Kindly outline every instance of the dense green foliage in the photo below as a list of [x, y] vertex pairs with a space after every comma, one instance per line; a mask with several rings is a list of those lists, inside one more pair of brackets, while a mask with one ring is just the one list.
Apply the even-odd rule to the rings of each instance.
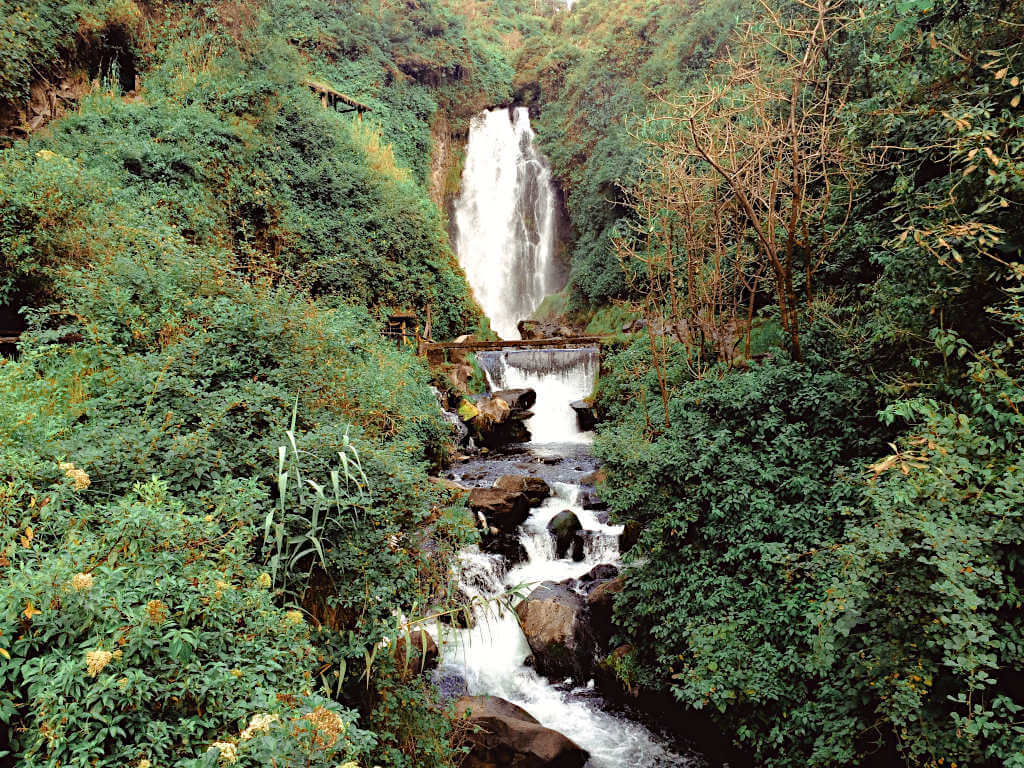
[[549, 37], [527, 42], [520, 56], [520, 66], [535, 82], [540, 113], [537, 130], [542, 146], [565, 193], [569, 215], [576, 235], [572, 253], [571, 297], [574, 308], [584, 308], [627, 296], [626, 284], [610, 240], [625, 231], [631, 216], [625, 187], [641, 174], [646, 157], [635, 135], [640, 119], [650, 110], [655, 96], [670, 99], [704, 81], [706, 70], [753, 5], [749, 0], [711, 0], [707, 2], [653, 2], [649, 0], [580, 0], [571, 13], [556, 16]]
[[[396, 621], [444, 598], [450, 577], [446, 559], [470, 532], [446, 493], [427, 481], [427, 468], [446, 452], [448, 438], [424, 363], [380, 337], [381, 315], [392, 307], [429, 312], [436, 338], [475, 328], [480, 318], [448, 244], [442, 216], [426, 193], [434, 113], [506, 98], [513, 74], [499, 45], [436, 1], [400, 5], [275, 2], [254, 6], [223, 4], [36, 4], [3, 10], [0, 39], [18, 42], [3, 51], [3, 99], [20, 98], [39, 73], [68, 74], [80, 66], [99, 81], [68, 115], [0, 153], [0, 310], [19, 310], [28, 327], [15, 358], [0, 360], [0, 568], [4, 575], [0, 624], [0, 715], [8, 735], [3, 758], [38, 765], [212, 765], [235, 756], [242, 765], [336, 765], [365, 760], [384, 766], [450, 765], [457, 755], [449, 724], [422, 678], [408, 679], [376, 647], [400, 631]], [[314, 88], [324, 81], [373, 109], [361, 119], [323, 106]], [[128, 93], [102, 52], [115, 36], [139, 73], [139, 88]], [[97, 56], [107, 69], [88, 71]]]
[[658, 362], [645, 335], [610, 359], [600, 398], [610, 422], [597, 444], [609, 470], [605, 492], [619, 517], [645, 525], [616, 612], [628, 653], [616, 666], [642, 687], [669, 692], [687, 707], [706, 710], [759, 765], [1003, 766], [1024, 764], [1021, 586], [1022, 417], [1021, 208], [1024, 204], [1020, 25], [1024, 17], [1020, 3], [862, 3], [829, 58], [835, 75], [850, 88], [842, 115], [847, 136], [869, 162], [859, 168], [849, 227], [817, 277], [816, 296], [805, 304], [802, 365], [777, 346], [763, 360], [694, 368], [690, 349], [675, 343]]

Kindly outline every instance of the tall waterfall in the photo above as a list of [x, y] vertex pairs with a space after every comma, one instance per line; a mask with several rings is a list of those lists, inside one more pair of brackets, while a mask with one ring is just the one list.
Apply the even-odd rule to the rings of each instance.
[[554, 189], [548, 164], [536, 149], [527, 108], [497, 109], [481, 113], [472, 120], [461, 185], [462, 192], [455, 205], [456, 251], [475, 297], [490, 320], [491, 328], [504, 339], [518, 339], [517, 322], [531, 315], [546, 295], [559, 290], [554, 254], [556, 214]]

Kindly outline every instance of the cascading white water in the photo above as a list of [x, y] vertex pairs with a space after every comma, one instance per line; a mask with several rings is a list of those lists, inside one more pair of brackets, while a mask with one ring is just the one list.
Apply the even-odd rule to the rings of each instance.
[[455, 250], [475, 297], [490, 320], [491, 327], [502, 339], [518, 339], [517, 321], [530, 317], [546, 295], [557, 291], [557, 271], [554, 259], [556, 213], [555, 194], [548, 165], [535, 146], [527, 108], [494, 109], [475, 116], [471, 123], [461, 184], [461, 193], [455, 204]]
[[[514, 601], [507, 596], [516, 587], [525, 595], [541, 582], [578, 579], [599, 564], [618, 564], [621, 526], [607, 525], [592, 511], [583, 508], [579, 484], [551, 480], [549, 484], [554, 494], [533, 510], [518, 532], [527, 559], [508, 570], [503, 557], [470, 550], [462, 553], [459, 566], [460, 593], [474, 601], [474, 627], [467, 629], [443, 629], [441, 675], [463, 678], [470, 694], [498, 696], [522, 707], [545, 726], [565, 734], [591, 754], [587, 768], [675, 768], [702, 764], [698, 758], [680, 755], [665, 748], [660, 740], [643, 726], [627, 718], [605, 711], [591, 684], [577, 688], [547, 680], [525, 663], [531, 651], [514, 612]], [[597, 349], [586, 349], [512, 350], [479, 353], [478, 358], [487, 375], [492, 390], [528, 386], [537, 390], [536, 414], [527, 425], [533, 434], [532, 453], [548, 456], [580, 455], [574, 446], [589, 438], [578, 430], [574, 413], [567, 403], [591, 393], [599, 365]], [[557, 557], [548, 522], [562, 510], [571, 510], [583, 525], [584, 556], [581, 562]]]
[[526, 422], [533, 444], [588, 443], [592, 441], [592, 433], [579, 431], [576, 414], [569, 404], [591, 395], [599, 366], [599, 354], [595, 347], [577, 349], [507, 350], [477, 353], [477, 359], [484, 371], [492, 391], [521, 388], [532, 388], [537, 394], [537, 401], [532, 410], [535, 415]]
[[[540, 582], [578, 578], [600, 563], [617, 562], [620, 527], [604, 525], [578, 504], [579, 486], [555, 483], [555, 495], [536, 508], [522, 528], [521, 539], [529, 559], [502, 576], [499, 557], [473, 552], [463, 553], [461, 586], [468, 595], [492, 601], [475, 609], [475, 626], [471, 629], [446, 629], [442, 646], [443, 670], [463, 675], [471, 694], [499, 696], [521, 706], [544, 725], [567, 735], [591, 754], [588, 768], [683, 766], [693, 763], [665, 749], [649, 731], [641, 725], [603, 711], [585, 695], [586, 690], [553, 685], [524, 663], [531, 651], [511, 606], [502, 607], [493, 599], [522, 584], [528, 588]], [[582, 562], [556, 558], [546, 523], [562, 509], [572, 509], [585, 528], [603, 542], [599, 550], [587, 552]]]

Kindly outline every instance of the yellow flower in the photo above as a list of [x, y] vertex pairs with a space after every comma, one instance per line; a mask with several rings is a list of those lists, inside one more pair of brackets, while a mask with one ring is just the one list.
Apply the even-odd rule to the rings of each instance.
[[87, 665], [87, 674], [91, 677], [96, 677], [104, 667], [108, 665], [114, 656], [111, 652], [99, 649], [86, 651], [85, 658]]
[[84, 470], [75, 467], [73, 463], [69, 462], [64, 462], [59, 464], [59, 468], [64, 472], [67, 478], [73, 480], [75, 490], [82, 490], [89, 487], [91, 483], [90, 479]]
[[360, 768], [358, 764], [354, 761], [349, 761], [342, 764], [337, 768]]
[[141, 759], [138, 764], [137, 768], [151, 768], [151, 762], [147, 759]]
[[346, 725], [339, 715], [322, 707], [318, 707], [311, 712], [302, 717], [313, 726], [313, 743], [319, 748], [332, 747], [346, 730]]
[[285, 620], [287, 624], [296, 625], [304, 622], [304, 618], [302, 612], [297, 610], [291, 610], [285, 613]]
[[225, 764], [233, 763], [237, 761], [237, 749], [236, 745], [230, 742], [225, 742], [219, 741], [213, 743], [209, 749], [219, 749], [219, 754], [218, 759], [220, 763]]
[[123, 651], [119, 649], [115, 650], [112, 654], [113, 659], [118, 660], [122, 659], [123, 657]]
[[40, 150], [36, 153], [37, 158], [47, 161], [51, 160], [57, 157], [55, 153], [49, 150], [44, 149]]
[[253, 714], [248, 726], [240, 733], [240, 740], [243, 741], [249, 740], [259, 733], [264, 733], [268, 732], [273, 724], [279, 722], [279, 716], [276, 714], [261, 714]]
[[168, 611], [168, 607], [162, 600], [150, 600], [146, 605], [146, 612], [151, 622], [157, 625], [162, 624], [166, 619]]
[[242, 671], [238, 668], [234, 668], [229, 671], [230, 675], [236, 678], [241, 678], [243, 675]]
[[128, 684], [128, 680], [126, 677], [122, 677], [117, 680], [117, 684], [118, 686], [123, 688], [124, 687]]
[[70, 583], [73, 590], [77, 592], [81, 592], [88, 591], [93, 586], [94, 578], [91, 574], [83, 572], [82, 573], [78, 573], [73, 576]]
[[264, 589], [269, 589], [272, 585], [272, 580], [269, 574], [265, 572], [259, 574], [257, 581], [257, 587]]

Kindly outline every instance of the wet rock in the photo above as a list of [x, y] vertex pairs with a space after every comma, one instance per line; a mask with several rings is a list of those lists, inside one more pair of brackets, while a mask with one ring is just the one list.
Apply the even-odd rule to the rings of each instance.
[[580, 490], [578, 502], [583, 509], [590, 510], [604, 510], [608, 508], [607, 503], [600, 499], [594, 489], [582, 487]]
[[489, 554], [500, 555], [505, 558], [510, 567], [526, 561], [529, 556], [516, 533], [498, 533], [497, 535], [485, 534], [480, 545], [482, 551]]
[[616, 628], [613, 623], [613, 605], [615, 596], [622, 591], [625, 585], [625, 578], [620, 575], [613, 579], [603, 582], [591, 591], [587, 597], [587, 601], [593, 635], [599, 647], [607, 648]]
[[548, 337], [546, 334], [546, 324], [539, 321], [529, 320], [522, 320], [517, 323], [517, 328], [523, 340], [534, 340]]
[[590, 757], [588, 753], [564, 735], [543, 726], [525, 710], [503, 699], [487, 696], [464, 696], [455, 703], [455, 713], [466, 718], [469, 724], [476, 726], [468, 736], [470, 752], [462, 764], [463, 768], [573, 768], [582, 768]]
[[[507, 400], [502, 397], [503, 392], [495, 395], [481, 397], [471, 401], [463, 400], [477, 410], [476, 414], [468, 421], [473, 435], [480, 444], [490, 449], [501, 448], [511, 443], [527, 442], [531, 437], [523, 421], [528, 412], [512, 408]], [[510, 401], [527, 397], [527, 393], [535, 398], [532, 390], [511, 390], [518, 394], [509, 396]], [[460, 406], [460, 417], [462, 414], [462, 406]]]
[[478, 428], [491, 425], [504, 423], [508, 419], [511, 412], [511, 408], [505, 400], [497, 397], [492, 397], [481, 400], [476, 403], [478, 413], [471, 423]]
[[594, 668], [594, 677], [596, 686], [605, 695], [614, 701], [623, 702], [632, 702], [640, 691], [630, 680], [623, 680], [618, 671], [633, 652], [633, 646], [627, 644], [619, 646], [597, 662]]
[[556, 556], [561, 559], [571, 552], [573, 561], [579, 562], [583, 560], [584, 554], [584, 544], [582, 536], [582, 525], [576, 515], [570, 510], [564, 510], [553, 517], [547, 525], [547, 530], [554, 536]]
[[469, 509], [484, 515], [489, 526], [494, 526], [502, 533], [514, 533], [517, 527], [527, 519], [530, 513], [530, 504], [525, 492], [494, 488], [474, 488], [469, 491], [468, 502]]
[[619, 542], [619, 551], [623, 554], [627, 552], [637, 544], [643, 529], [642, 524], [636, 521], [629, 521], [625, 523], [623, 531], [620, 535]]
[[442, 672], [440, 671], [434, 673], [433, 682], [437, 687], [441, 703], [445, 704], [459, 699], [467, 695], [469, 691], [468, 683], [465, 677], [451, 670], [446, 670]]
[[590, 631], [585, 600], [567, 587], [553, 582], [544, 582], [515, 608], [522, 628], [535, 659], [537, 672], [552, 678], [572, 677], [578, 681], [587, 680], [591, 666], [593, 641]]
[[439, 660], [439, 650], [437, 644], [429, 634], [422, 630], [415, 630], [410, 633], [408, 644], [404, 635], [394, 644], [393, 657], [399, 668], [403, 670], [403, 676], [408, 677], [420, 674], [428, 670], [436, 668]]
[[469, 436], [469, 429], [457, 414], [447, 411], [442, 411], [442, 418], [450, 424], [453, 438], [456, 445], [460, 445], [464, 443]]
[[619, 568], [611, 564], [598, 564], [579, 579], [582, 582], [587, 582], [604, 581], [613, 579], [619, 575]]
[[478, 407], [471, 400], [465, 399], [459, 403], [457, 410], [457, 414], [463, 422], [470, 422], [478, 416], [480, 412]]
[[527, 388], [497, 391], [491, 394], [491, 398], [499, 399], [505, 402], [509, 406], [511, 410], [528, 411], [536, 403], [537, 397], [535, 390]]
[[520, 475], [505, 475], [495, 480], [494, 487], [512, 491], [521, 491], [526, 495], [532, 507], [538, 506], [551, 495], [551, 490], [546, 481], [539, 477]]
[[578, 400], [570, 403], [570, 407], [575, 411], [578, 425], [580, 430], [587, 431], [594, 429], [597, 422], [597, 413], [595, 408], [585, 400]]

